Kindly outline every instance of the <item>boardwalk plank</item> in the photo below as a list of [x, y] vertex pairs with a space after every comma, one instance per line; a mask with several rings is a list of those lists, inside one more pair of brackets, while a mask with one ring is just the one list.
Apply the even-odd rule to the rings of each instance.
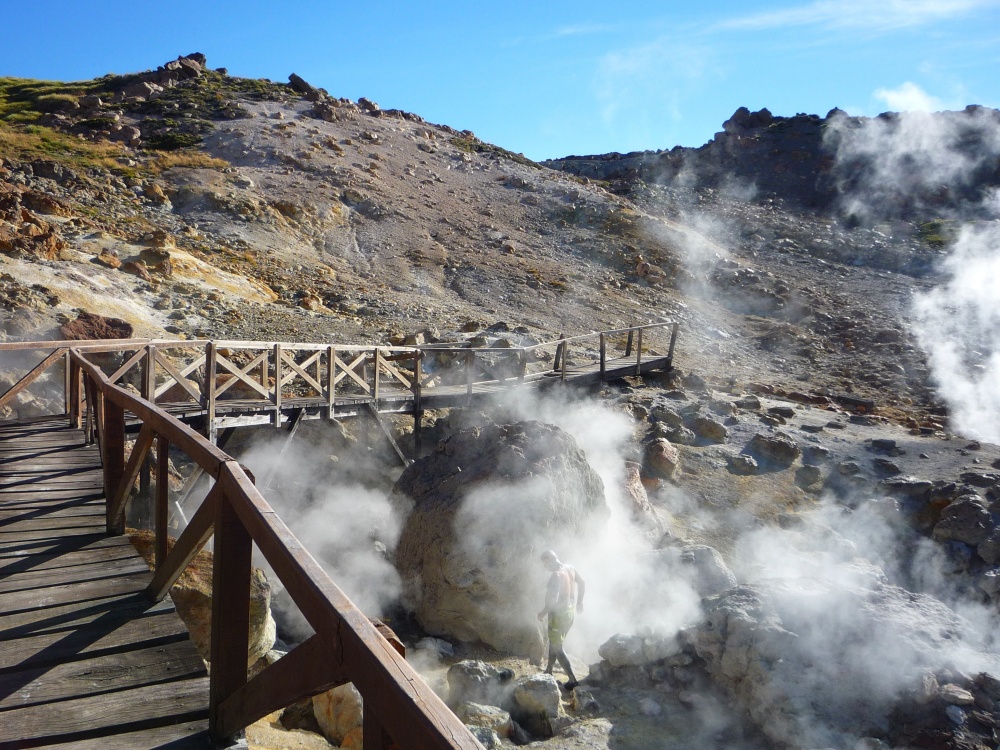
[[188, 633], [178, 633], [174, 607], [168, 605], [152, 607], [144, 612], [109, 610], [101, 617], [68, 630], [47, 631], [39, 634], [7, 639], [5, 648], [0, 651], [0, 672], [22, 669], [34, 665], [79, 659], [84, 656], [132, 644], [155, 645], [161, 643], [188, 640]]
[[[58, 708], [48, 703], [0, 711], [0, 747], [6, 741], [13, 747], [37, 747], [58, 742], [77, 744], [80, 740], [109, 737], [150, 727], [160, 727], [203, 719], [207, 730], [208, 677], [177, 682], [145, 686], [110, 694], [68, 699], [59, 703]], [[143, 733], [132, 738], [131, 748], [147, 748], [152, 746], [143, 739]], [[100, 747], [112, 747], [105, 741]]]
[[204, 663], [187, 640], [146, 647], [136, 643], [124, 644], [101, 655], [55, 664], [43, 664], [0, 673], [0, 719], [3, 710], [13, 708], [132, 689], [152, 684], [204, 676], [206, 672]]
[[96, 446], [83, 444], [83, 432], [66, 428], [64, 419], [0, 426], [0, 644], [0, 749], [56, 746], [110, 750], [114, 748], [211, 748], [208, 738], [208, 683], [204, 665], [169, 599], [153, 604], [143, 594], [152, 574], [126, 537], [107, 537], [100, 456]]

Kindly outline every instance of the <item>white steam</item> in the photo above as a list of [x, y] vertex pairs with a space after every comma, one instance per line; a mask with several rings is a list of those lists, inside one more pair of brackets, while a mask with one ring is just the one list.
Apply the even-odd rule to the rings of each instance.
[[941, 394], [948, 405], [955, 431], [993, 443], [1000, 443], [1000, 290], [1000, 226], [996, 222], [977, 227], [966, 227], [960, 232], [951, 255], [943, 262], [944, 283], [934, 289], [915, 298], [913, 308], [913, 328], [920, 343], [927, 353]]
[[904, 86], [895, 91], [880, 90], [877, 94], [886, 100], [915, 110], [900, 114], [888, 113], [870, 119], [852, 118], [845, 115], [834, 116], [827, 124], [824, 141], [836, 153], [834, 173], [839, 175], [845, 210], [864, 217], [874, 210], [886, 208], [893, 212], [909, 208], [925, 213], [921, 220], [937, 218], [942, 206], [953, 204], [959, 199], [971, 206], [979, 206], [985, 197], [976, 192], [978, 183], [994, 171], [996, 159], [1000, 154], [1000, 120], [994, 110], [981, 107], [968, 107], [962, 112], [928, 112], [938, 103], [915, 87]]

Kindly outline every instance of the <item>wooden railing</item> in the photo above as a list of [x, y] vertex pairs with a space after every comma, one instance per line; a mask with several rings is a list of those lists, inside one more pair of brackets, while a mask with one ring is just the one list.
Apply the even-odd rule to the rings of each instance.
[[[70, 351], [69, 392], [83, 395], [82, 402], [71, 398], [71, 420], [80, 427], [86, 422], [88, 437], [97, 441], [103, 461], [108, 533], [123, 533], [126, 507], [139, 471], [150, 450], [156, 445], [155, 538], [155, 573], [147, 591], [153, 599], [161, 600], [204, 544], [214, 535], [214, 554], [210, 689], [210, 733], [219, 741], [232, 736], [254, 721], [293, 702], [347, 682], [353, 682], [364, 699], [364, 750], [391, 748], [482, 748], [473, 736], [320, 567], [270, 507], [242, 467], [231, 457], [161, 408], [119, 386], [85, 356], [88, 351]], [[316, 634], [248, 681], [247, 676], [251, 560], [255, 544]], [[172, 447], [183, 452], [216, 481], [169, 552], [167, 543], [168, 451]], [[126, 413], [131, 413], [142, 425], [126, 461]]]
[[69, 359], [71, 350], [103, 355], [102, 368], [110, 383], [126, 386], [149, 402], [178, 415], [187, 410], [204, 416], [207, 437], [214, 442], [219, 411], [270, 412], [274, 426], [282, 425], [283, 410], [299, 405], [320, 406], [326, 418], [336, 418], [338, 405], [372, 404], [377, 411], [405, 400], [419, 414], [424, 398], [464, 387], [469, 398], [477, 388], [488, 391], [513, 388], [526, 382], [553, 379], [566, 380], [574, 358], [579, 366], [597, 367], [602, 381], [609, 367], [632, 363], [639, 375], [644, 356], [650, 357], [644, 335], [656, 329], [671, 329], [666, 360], [672, 362], [678, 331], [677, 323], [663, 322], [561, 338], [529, 346], [489, 347], [449, 344], [414, 347], [363, 346], [241, 341], [178, 341], [145, 339], [109, 342], [56, 342], [0, 343], [0, 351], [33, 350], [46, 355], [0, 398], [2, 409], [50, 368], [63, 366], [65, 382], [65, 413], [72, 413], [82, 394], [71, 392]]

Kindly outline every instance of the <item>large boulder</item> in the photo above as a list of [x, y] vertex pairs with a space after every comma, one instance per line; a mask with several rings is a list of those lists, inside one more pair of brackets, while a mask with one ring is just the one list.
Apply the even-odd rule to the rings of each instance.
[[982, 644], [971, 625], [942, 603], [927, 595], [916, 594], [886, 583], [880, 575], [852, 576], [845, 575], [829, 581], [809, 578], [762, 580], [705, 600], [705, 621], [685, 633], [709, 672], [775, 745], [799, 747], [851, 747], [859, 727], [884, 727], [895, 700], [917, 690], [924, 675], [966, 658], [965, 664], [994, 666], [997, 658], [976, 651]]
[[510, 652], [533, 656], [542, 650], [541, 630], [535, 615], [540, 607], [547, 574], [537, 559], [546, 548], [556, 548], [567, 559], [573, 559], [573, 551], [600, 531], [609, 515], [603, 484], [572, 437], [555, 426], [530, 421], [513, 424], [479, 426], [458, 432], [439, 445], [435, 452], [407, 467], [395, 485], [391, 498], [398, 507], [412, 508], [404, 524], [394, 558], [404, 586], [404, 601], [429, 634], [485, 643]]
[[[202, 658], [208, 663], [211, 655], [212, 588], [214, 557], [212, 552], [201, 550], [194, 558], [169, 591], [176, 608]], [[271, 588], [264, 572], [258, 568], [253, 568], [250, 579], [250, 620], [247, 665], [251, 666], [264, 657], [274, 646], [276, 639], [276, 625], [270, 609]], [[153, 568], [154, 552], [154, 534], [149, 531], [129, 529], [130, 540], [149, 565]], [[172, 549], [175, 539], [168, 537], [168, 549]]]
[[454, 707], [466, 703], [500, 706], [505, 703], [511, 691], [511, 682], [514, 676], [510, 669], [500, 668], [479, 660], [463, 660], [450, 666], [447, 673], [447, 680], [449, 688], [449, 705]]
[[678, 450], [665, 438], [658, 438], [653, 440], [647, 445], [644, 453], [643, 468], [645, 475], [653, 477], [667, 479], [671, 478], [679, 466], [680, 458]]

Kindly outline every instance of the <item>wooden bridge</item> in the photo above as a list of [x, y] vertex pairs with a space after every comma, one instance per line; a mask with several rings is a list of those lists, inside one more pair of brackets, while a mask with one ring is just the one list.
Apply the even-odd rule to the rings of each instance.
[[[217, 430], [268, 423], [279, 427], [302, 419], [402, 413], [414, 415], [417, 436], [423, 409], [466, 404], [523, 386], [597, 382], [671, 367], [678, 326], [666, 323], [561, 339], [530, 347], [364, 347], [229, 341], [187, 342], [142, 340], [0, 344], [3, 370], [19, 365], [28, 371], [0, 397], [0, 409], [20, 408], [16, 417], [0, 424], [0, 749], [57, 746], [80, 748], [207, 747], [232, 744], [246, 726], [273, 711], [342, 683], [353, 682], [364, 698], [364, 748], [480, 748], [478, 742], [314, 560], [272, 510], [244, 468], [215, 444]], [[248, 680], [247, 660], [252, 554], [258, 550], [316, 633], [279, 660]], [[212, 536], [214, 547], [210, 677], [165, 594]], [[215, 482], [172, 546], [168, 545], [169, 460], [183, 455]], [[155, 563], [151, 572], [124, 535], [128, 503], [148, 502], [155, 540]], [[51, 397], [58, 390], [58, 415], [34, 416], [45, 399], [25, 397], [40, 388]], [[660, 335], [663, 353], [648, 350]]]

